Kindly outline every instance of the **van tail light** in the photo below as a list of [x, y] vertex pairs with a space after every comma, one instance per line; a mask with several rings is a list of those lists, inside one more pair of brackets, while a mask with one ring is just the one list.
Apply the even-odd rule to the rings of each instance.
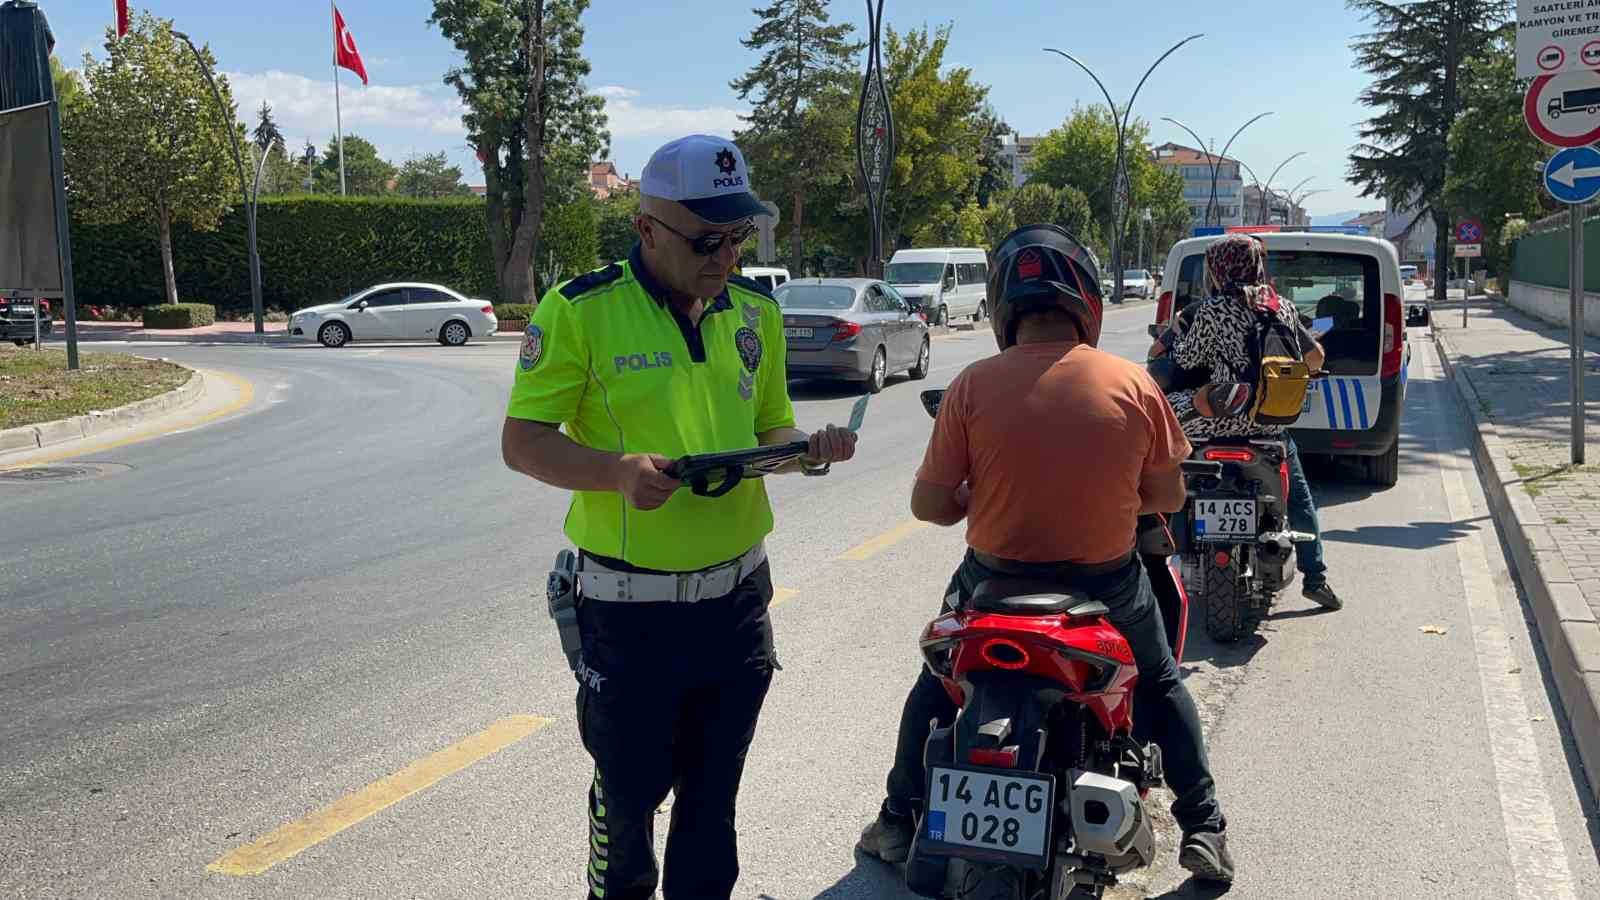
[[832, 340], [835, 341], [847, 341], [852, 339], [859, 335], [862, 330], [862, 326], [856, 322], [848, 321], [839, 321], [834, 324], [835, 331]]
[[1166, 291], [1161, 294], [1158, 300], [1158, 304], [1156, 314], [1156, 320], [1157, 324], [1166, 324], [1170, 322], [1173, 310], [1174, 294], [1170, 291]]
[[1390, 378], [1399, 374], [1403, 361], [1403, 344], [1405, 337], [1402, 300], [1393, 294], [1384, 294], [1383, 354], [1382, 359], [1382, 378]]
[[1206, 461], [1221, 462], [1229, 462], [1245, 464], [1253, 463], [1256, 458], [1255, 453], [1249, 449], [1239, 448], [1207, 448], [1203, 453], [1203, 457]]

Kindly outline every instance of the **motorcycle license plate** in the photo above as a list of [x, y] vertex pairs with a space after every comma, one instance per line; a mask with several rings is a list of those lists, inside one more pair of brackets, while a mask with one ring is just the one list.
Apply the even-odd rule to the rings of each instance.
[[1195, 500], [1193, 517], [1195, 540], [1203, 542], [1223, 542], [1230, 543], [1256, 538], [1258, 520], [1257, 501], [1221, 498], [1202, 499]]
[[1000, 770], [937, 767], [930, 767], [930, 782], [920, 846], [931, 854], [1044, 866], [1048, 853], [1053, 804], [1054, 778], [1034, 773], [1013, 773]]

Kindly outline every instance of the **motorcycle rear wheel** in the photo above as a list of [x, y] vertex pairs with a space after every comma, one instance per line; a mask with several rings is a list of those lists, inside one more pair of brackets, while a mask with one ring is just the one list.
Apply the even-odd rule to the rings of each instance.
[[1203, 588], [1206, 632], [1213, 640], [1222, 643], [1232, 643], [1253, 633], [1260, 623], [1261, 616], [1251, 603], [1238, 554], [1230, 554], [1228, 564], [1220, 567], [1212, 560], [1203, 560], [1205, 582]]

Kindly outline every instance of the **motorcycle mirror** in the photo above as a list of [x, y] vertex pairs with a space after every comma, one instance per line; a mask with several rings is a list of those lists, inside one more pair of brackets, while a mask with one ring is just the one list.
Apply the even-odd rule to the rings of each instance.
[[945, 391], [944, 389], [933, 389], [921, 392], [920, 397], [923, 406], [931, 418], [937, 418]]

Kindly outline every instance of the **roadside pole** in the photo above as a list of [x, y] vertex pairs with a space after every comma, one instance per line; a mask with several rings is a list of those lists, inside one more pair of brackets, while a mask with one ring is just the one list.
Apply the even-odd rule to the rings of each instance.
[[1584, 384], [1584, 216], [1587, 204], [1577, 203], [1571, 206], [1570, 214], [1569, 309], [1569, 332], [1571, 383], [1571, 461], [1573, 465], [1584, 465], [1586, 454]]

